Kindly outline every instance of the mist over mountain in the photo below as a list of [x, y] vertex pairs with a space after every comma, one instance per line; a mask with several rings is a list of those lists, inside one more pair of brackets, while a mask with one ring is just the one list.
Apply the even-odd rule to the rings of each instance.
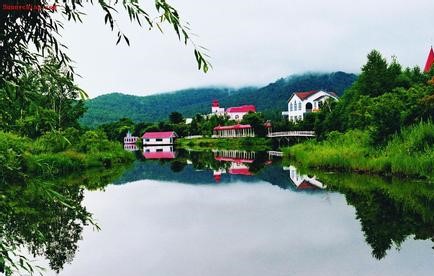
[[264, 112], [268, 118], [276, 118], [282, 111], [287, 109], [287, 101], [293, 92], [320, 89], [335, 92], [340, 96], [356, 79], [356, 75], [343, 72], [335, 72], [333, 73], [308, 73], [282, 78], [263, 87], [246, 87], [237, 89], [221, 87], [213, 87], [186, 89], [173, 92], [163, 93], [147, 96], [136, 96], [119, 93], [106, 94], [87, 101], [86, 105], [88, 109], [80, 122], [85, 126], [92, 127], [111, 122], [127, 117], [137, 122], [142, 121], [152, 122], [166, 120], [171, 112], [176, 111], [181, 113], [186, 117], [191, 117], [198, 113], [209, 113], [212, 100], [217, 99], [222, 107], [226, 107], [247, 104], [252, 104], [256, 106], [258, 111]]

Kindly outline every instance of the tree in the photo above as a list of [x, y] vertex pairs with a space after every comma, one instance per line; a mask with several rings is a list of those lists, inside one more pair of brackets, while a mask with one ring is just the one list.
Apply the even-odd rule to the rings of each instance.
[[241, 122], [241, 123], [246, 124], [250, 124], [255, 132], [255, 135], [261, 137], [265, 137], [267, 133], [267, 131], [264, 125], [265, 123], [265, 119], [262, 113], [258, 112], [252, 113], [254, 112], [250, 112], [244, 116]]
[[144, 23], [151, 29], [156, 27], [162, 31], [162, 23], [166, 22], [171, 25], [181, 41], [187, 45], [189, 41], [193, 45], [195, 58], [199, 68], [206, 72], [210, 66], [207, 55], [203, 51], [203, 47], [197, 46], [191, 39], [189, 27], [185, 25], [176, 9], [164, 0], [155, 0], [155, 9], [153, 13], [143, 10], [137, 0], [110, 1], [106, 0], [95, 1], [91, 0], [54, 0], [55, 10], [46, 9], [45, 7], [54, 3], [47, 0], [34, 0], [30, 1], [11, 1], [11, 4], [32, 4], [32, 7], [40, 7], [39, 11], [23, 10], [8, 11], [3, 8], [0, 15], [0, 41], [4, 42], [0, 44], [0, 79], [10, 80], [15, 79], [25, 70], [25, 65], [37, 65], [40, 56], [53, 55], [62, 66], [68, 65], [69, 69], [68, 76], [72, 77], [73, 68], [69, 64], [71, 60], [63, 50], [67, 47], [57, 38], [61, 35], [62, 23], [55, 16], [56, 11], [62, 14], [67, 21], [81, 22], [85, 5], [98, 5], [105, 12], [104, 21], [111, 30], [117, 32], [117, 45], [123, 39], [129, 46], [129, 41], [126, 35], [121, 31], [113, 14], [117, 14], [119, 8], [127, 11], [130, 21], [140, 25]]
[[185, 121], [182, 114], [178, 112], [173, 112], [169, 115], [169, 119], [171, 123], [176, 124], [184, 123]]

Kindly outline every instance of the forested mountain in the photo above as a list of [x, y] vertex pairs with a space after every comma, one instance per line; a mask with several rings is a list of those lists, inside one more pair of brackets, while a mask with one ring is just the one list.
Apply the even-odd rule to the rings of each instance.
[[286, 102], [293, 92], [307, 90], [322, 89], [335, 92], [339, 95], [356, 80], [357, 75], [341, 72], [333, 73], [310, 73], [282, 78], [261, 88], [247, 87], [239, 89], [227, 88], [205, 88], [189, 89], [141, 97], [116, 93], [107, 94], [87, 101], [86, 105], [88, 110], [80, 122], [85, 126], [94, 127], [101, 124], [116, 121], [121, 118], [127, 117], [137, 122], [142, 121], [153, 122], [167, 119], [169, 114], [174, 111], [180, 112], [186, 117], [192, 116], [198, 113], [209, 113], [212, 99], [218, 99], [222, 107], [247, 104], [255, 104], [258, 110], [263, 112], [269, 117], [277, 116], [282, 111], [286, 109]]

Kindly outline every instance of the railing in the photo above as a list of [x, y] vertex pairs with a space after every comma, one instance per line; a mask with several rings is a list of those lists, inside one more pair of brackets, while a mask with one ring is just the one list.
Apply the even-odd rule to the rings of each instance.
[[277, 151], [268, 151], [268, 154], [271, 156], [283, 157], [283, 152]]
[[315, 137], [315, 132], [313, 131], [289, 131], [285, 132], [273, 132], [268, 134], [267, 137], [306, 137]]

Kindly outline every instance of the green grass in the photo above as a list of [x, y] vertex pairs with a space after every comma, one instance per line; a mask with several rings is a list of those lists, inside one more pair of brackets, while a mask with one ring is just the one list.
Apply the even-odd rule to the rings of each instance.
[[271, 150], [271, 140], [266, 138], [253, 137], [255, 138], [209, 138], [187, 139], [178, 139], [176, 142], [177, 145], [182, 148], [186, 148], [195, 150], [214, 149], [224, 149], [243, 150], [258, 151]]
[[284, 149], [285, 155], [294, 159], [303, 166], [314, 168], [338, 170], [343, 171], [359, 171], [369, 173], [429, 178], [434, 179], [433, 169], [434, 167], [434, 125], [431, 123], [420, 123], [409, 128], [403, 129], [400, 134], [393, 136], [386, 146], [379, 148], [372, 147], [369, 131], [353, 130], [344, 133], [332, 132], [325, 141], [319, 142], [312, 140]]

